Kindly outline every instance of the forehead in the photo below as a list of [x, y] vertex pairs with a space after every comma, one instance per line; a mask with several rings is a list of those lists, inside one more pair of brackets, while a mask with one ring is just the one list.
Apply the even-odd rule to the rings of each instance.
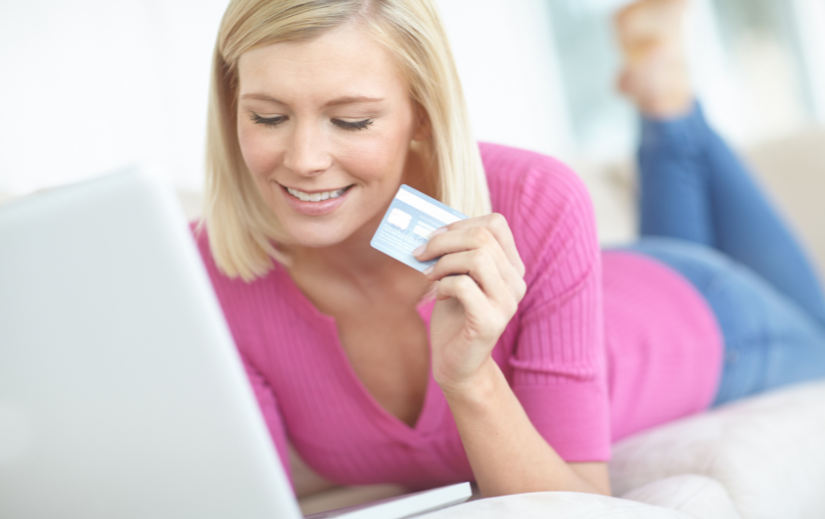
[[392, 55], [387, 49], [372, 38], [364, 29], [354, 25], [349, 25], [326, 32], [311, 40], [276, 43], [252, 49], [241, 55], [238, 64], [240, 94], [259, 92], [283, 96], [289, 94], [318, 97], [339, 96], [343, 90], [348, 94], [382, 96], [406, 94], [407, 87]]

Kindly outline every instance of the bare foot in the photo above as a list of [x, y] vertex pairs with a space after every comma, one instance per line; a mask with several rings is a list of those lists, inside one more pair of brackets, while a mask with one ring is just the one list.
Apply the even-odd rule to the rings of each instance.
[[682, 116], [691, 110], [694, 98], [688, 74], [682, 39], [682, 26], [687, 0], [640, 0], [619, 11], [614, 18], [617, 33], [625, 58], [625, 65], [619, 76], [618, 89], [634, 102], [642, 113], [650, 117], [664, 119]]

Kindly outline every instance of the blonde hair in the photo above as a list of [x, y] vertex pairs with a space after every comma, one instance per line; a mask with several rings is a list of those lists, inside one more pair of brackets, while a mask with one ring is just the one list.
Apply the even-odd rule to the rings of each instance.
[[221, 22], [213, 58], [207, 124], [205, 209], [202, 223], [207, 227], [211, 251], [220, 270], [230, 277], [239, 277], [248, 282], [264, 275], [272, 268], [272, 260], [289, 261], [275, 244], [286, 239], [279, 223], [259, 193], [242, 157], [236, 131], [237, 66], [240, 56], [251, 49], [279, 42], [310, 39], [346, 23], [359, 22], [393, 54], [409, 86], [411, 97], [426, 113], [430, 129], [430, 143], [424, 147], [429, 165], [437, 177], [434, 183], [435, 198], [471, 217], [490, 213], [490, 198], [477, 144], [473, 138], [461, 87], [446, 35], [436, 9], [431, 0], [232, 0]]

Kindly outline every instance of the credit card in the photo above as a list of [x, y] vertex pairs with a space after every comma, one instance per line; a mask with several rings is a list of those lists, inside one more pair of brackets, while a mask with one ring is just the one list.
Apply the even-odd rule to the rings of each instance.
[[469, 217], [406, 185], [402, 184], [371, 241], [372, 247], [419, 271], [423, 271], [437, 262], [437, 258], [424, 262], [418, 261], [412, 254], [415, 249], [427, 242], [431, 233], [439, 228]]

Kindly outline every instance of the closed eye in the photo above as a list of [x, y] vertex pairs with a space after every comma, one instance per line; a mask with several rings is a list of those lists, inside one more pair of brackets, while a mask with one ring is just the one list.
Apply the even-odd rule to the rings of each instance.
[[332, 123], [341, 128], [347, 130], [361, 130], [365, 129], [373, 123], [375, 119], [365, 119], [360, 121], [356, 121], [352, 122], [339, 119], [332, 119]]
[[284, 116], [277, 116], [269, 118], [265, 118], [253, 113], [251, 119], [256, 124], [260, 124], [264, 125], [268, 127], [274, 127], [288, 119]]

